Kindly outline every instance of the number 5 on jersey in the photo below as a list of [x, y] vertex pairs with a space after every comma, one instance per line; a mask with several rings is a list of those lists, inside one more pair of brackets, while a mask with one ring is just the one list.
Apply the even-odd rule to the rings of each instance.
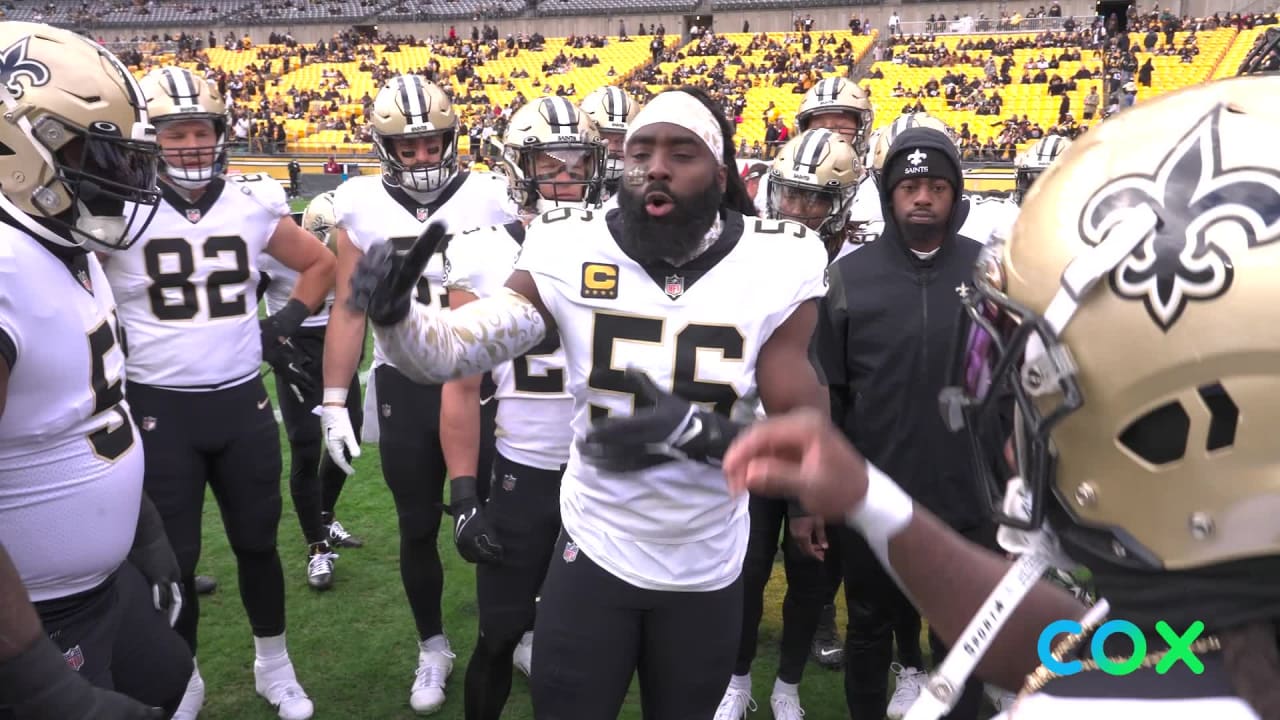
[[107, 356], [119, 343], [112, 319], [104, 321], [91, 331], [87, 337], [91, 363], [91, 388], [94, 398], [93, 416], [104, 419], [104, 425], [86, 436], [96, 456], [107, 461], [114, 461], [130, 449], [135, 441], [131, 422], [120, 405], [123, 398], [123, 378], [117, 373], [113, 380], [107, 376]]

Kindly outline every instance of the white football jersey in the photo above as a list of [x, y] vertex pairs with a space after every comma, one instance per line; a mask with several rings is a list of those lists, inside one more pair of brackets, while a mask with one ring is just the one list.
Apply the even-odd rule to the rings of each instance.
[[[266, 288], [263, 298], [268, 315], [277, 313], [287, 305], [299, 277], [300, 273], [289, 268], [269, 254], [263, 253], [258, 259], [258, 268], [261, 276], [265, 276]], [[335, 298], [334, 292], [330, 291], [320, 309], [305, 319], [302, 324], [305, 327], [327, 327], [329, 313]]]
[[35, 602], [63, 597], [98, 587], [123, 562], [134, 540], [143, 479], [143, 450], [123, 396], [125, 362], [111, 289], [96, 257], [90, 252], [64, 262], [16, 228], [0, 223], [0, 328], [14, 352], [0, 424], [0, 540], [13, 558], [21, 579]]
[[[340, 185], [334, 193], [333, 203], [338, 226], [346, 231], [353, 245], [364, 253], [378, 243], [389, 242], [406, 249], [413, 243], [432, 218], [444, 219], [454, 235], [470, 229], [504, 224], [517, 218], [516, 211], [508, 196], [506, 181], [496, 174], [463, 172], [452, 181], [432, 201], [420, 202], [400, 188], [386, 185], [380, 175], [357, 176]], [[443, 256], [438, 252], [429, 262], [415, 291], [415, 300], [426, 305], [447, 306], [447, 294], [443, 286]], [[381, 345], [374, 339], [374, 365], [388, 364]]]
[[[560, 335], [553, 334], [524, 355], [494, 368], [491, 374], [497, 387], [498, 411], [496, 420], [495, 445], [502, 456], [514, 462], [546, 470], [558, 470], [569, 461], [569, 446], [573, 439], [573, 400], [565, 388], [564, 351], [560, 346]], [[479, 228], [454, 236], [445, 250], [444, 265], [444, 286], [450, 290], [464, 290], [480, 298], [500, 292], [510, 276], [524, 238], [524, 224], [516, 221], [505, 225]]]
[[[825, 294], [826, 252], [816, 235], [796, 223], [765, 220], [728, 213], [721, 238], [710, 250], [684, 266], [664, 271], [648, 271], [620, 249], [607, 219], [620, 220], [621, 212], [597, 213], [561, 207], [532, 222], [516, 267], [532, 274], [542, 300], [557, 325], [566, 359], [569, 391], [574, 400], [574, 437], [584, 437], [594, 417], [609, 413], [629, 415], [635, 400], [623, 372], [628, 365], [644, 369], [658, 386], [729, 416], [751, 411], [756, 397], [756, 359], [764, 343], [801, 303]], [[738, 577], [745, 553], [749, 522], [746, 496], [730, 497], [722, 470], [701, 463], [673, 461], [638, 473], [610, 474], [582, 462], [575, 445], [561, 486], [561, 514], [565, 529], [594, 562], [634, 586], [652, 590], [707, 591], [725, 587]]]
[[127, 250], [108, 255], [105, 271], [115, 293], [129, 346], [128, 369], [130, 381], [169, 388], [198, 391], [237, 385], [258, 374], [262, 358], [257, 306], [258, 261], [281, 219], [292, 223], [284, 190], [277, 181], [265, 175], [235, 175], [214, 179], [198, 201], [190, 204], [169, 185], [161, 183], [164, 199], [143, 238]]

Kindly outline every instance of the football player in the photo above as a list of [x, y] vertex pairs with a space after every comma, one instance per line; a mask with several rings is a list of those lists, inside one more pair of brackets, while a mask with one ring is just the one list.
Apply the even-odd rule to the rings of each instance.
[[[955, 348], [954, 390], [944, 395], [942, 411], [950, 424], [978, 437], [1005, 413], [1007, 391], [1016, 409], [1012, 447], [1005, 453], [978, 452], [1006, 549], [1023, 554], [1022, 567], [1086, 565], [1101, 599], [1089, 610], [1037, 572], [1018, 573], [1003, 556], [968, 542], [906, 496], [893, 480], [861, 458], [823, 418], [808, 414], [767, 421], [743, 435], [723, 463], [733, 487], [797, 497], [809, 508], [858, 529], [940, 634], [968, 650], [979, 676], [1020, 693], [1012, 718], [1121, 718], [1175, 716], [1254, 720], [1280, 714], [1276, 627], [1280, 611], [1280, 550], [1274, 533], [1279, 454], [1269, 418], [1280, 401], [1280, 330], [1270, 318], [1280, 247], [1280, 151], [1268, 139], [1280, 128], [1280, 77], [1264, 76], [1218, 81], [1158, 97], [1107, 121], [1105, 130], [1082, 135], [1029, 195], [1008, 241], [992, 248], [975, 273], [966, 331]], [[1108, 616], [1155, 642], [1128, 645], [1122, 676], [1101, 671]], [[1062, 620], [1080, 624], [1058, 633], [1048, 629]], [[941, 701], [927, 709], [932, 718], [947, 710]], [[938, 682], [954, 688], [959, 675]]]
[[596, 125], [608, 145], [604, 190], [611, 207], [617, 203], [613, 200], [617, 195], [622, 177], [624, 141], [629, 124], [634, 120], [641, 107], [626, 90], [607, 84], [587, 95], [581, 102], [581, 109]]
[[[754, 209], [736, 170], [729, 122], [704, 92], [683, 88], [658, 94], [629, 125], [619, 206], [604, 215], [565, 207], [546, 213], [529, 226], [516, 266], [503, 291], [448, 312], [408, 303], [411, 281], [446, 232], [432, 225], [407, 256], [368, 255], [353, 280], [356, 303], [366, 307], [387, 353], [413, 379], [424, 382], [474, 374], [527, 353], [557, 330], [565, 353], [567, 386], [574, 399], [574, 445], [562, 480], [560, 506], [563, 527], [543, 587], [537, 613], [531, 687], [536, 715], [567, 720], [616, 717], [634, 673], [641, 675], [645, 716], [669, 718], [711, 717], [722, 698], [741, 630], [742, 574], [749, 525], [746, 498], [730, 501], [718, 483], [719, 471], [698, 461], [719, 458], [724, 439], [709, 411], [681, 412], [616, 430], [645, 457], [599, 457], [592, 418], [625, 418], [655, 400], [662, 386], [727, 414], [761, 400], [769, 413], [802, 406], [826, 407], [826, 396], [807, 353], [824, 284], [826, 254], [818, 237], [799, 224], [743, 216]], [[770, 277], [743, 294], [743, 277]], [[777, 242], [784, 237], [790, 244], [780, 263]]]
[[[0, 194], [0, 547], [0, 596], [0, 716], [44, 719], [93, 717], [139, 718], [171, 713], [179, 704], [192, 669], [189, 650], [170, 626], [182, 606], [178, 564], [154, 506], [143, 491], [143, 450], [123, 396], [125, 357], [112, 289], [90, 247], [126, 249], [140, 238], [160, 199], [155, 189], [157, 146], [141, 91], [127, 68], [101, 46], [70, 31], [33, 23], [3, 22], [0, 27], [7, 69], [0, 96], [6, 114], [0, 124], [0, 173], [5, 179]], [[88, 684], [127, 695], [138, 702], [90, 688]]]
[[[382, 175], [355, 177], [342, 184], [334, 193], [339, 268], [337, 294], [325, 340], [322, 420], [328, 452], [338, 466], [352, 473], [349, 457], [359, 456], [359, 446], [346, 407], [350, 380], [363, 350], [365, 331], [364, 317], [348, 308], [349, 278], [359, 259], [374, 248], [406, 250], [434, 217], [462, 230], [503, 224], [517, 218], [500, 176], [459, 171], [457, 151], [458, 119], [448, 96], [436, 85], [414, 74], [392, 77], [375, 96], [371, 117], [375, 149], [381, 159]], [[443, 706], [445, 685], [454, 657], [444, 632], [441, 610], [443, 574], [437, 543], [446, 465], [440, 442], [441, 386], [421, 386], [406, 377], [396, 361], [389, 358], [383, 341], [375, 338], [371, 394], [375, 394], [382, 472], [396, 503], [400, 535], [400, 572], [418, 633], [419, 657], [409, 702], [416, 712], [434, 712]], [[415, 301], [425, 307], [441, 308], [448, 300], [442, 282], [443, 256], [433, 256], [415, 287]], [[483, 441], [477, 468], [455, 468], [455, 474], [488, 477], [492, 445], [493, 401], [481, 408]]]
[[[328, 590], [333, 584], [335, 549], [339, 547], [360, 547], [363, 542], [350, 534], [334, 516], [334, 508], [347, 474], [336, 466], [324, 450], [319, 417], [311, 411], [321, 404], [321, 366], [325, 331], [333, 298], [331, 292], [321, 309], [306, 319], [290, 340], [291, 355], [285, 357], [286, 364], [277, 374], [277, 396], [291, 451], [290, 490], [304, 537], [308, 545], [307, 578], [309, 586], [318, 590]], [[288, 268], [267, 253], [259, 258], [260, 280], [258, 290], [263, 297], [268, 315], [278, 312], [286, 306], [298, 279], [298, 273]], [[331, 248], [334, 219], [331, 191], [312, 198], [301, 218], [301, 226]], [[361, 425], [362, 410], [360, 402], [350, 405], [353, 425]], [[359, 378], [353, 375], [350, 390], [357, 399], [360, 395]]]
[[1039, 139], [1015, 158], [1015, 190], [1013, 196], [1014, 202], [1020, 206], [1031, 187], [1044, 171], [1070, 147], [1072, 140], [1060, 136], [1052, 135]]
[[[285, 589], [276, 541], [281, 509], [281, 455], [277, 422], [259, 370], [264, 360], [279, 368], [286, 341], [324, 300], [333, 282], [334, 258], [321, 243], [291, 220], [284, 190], [275, 180], [263, 175], [227, 176], [227, 112], [217, 88], [186, 69], [168, 66], [151, 72], [140, 81], [161, 149], [161, 202], [155, 218], [137, 245], [108, 255], [104, 270], [117, 298], [128, 347], [126, 392], [147, 453], [146, 486], [160, 513], [182, 569], [186, 603], [176, 626], [196, 654], [198, 612], [193, 580], [201, 543], [202, 514], [207, 486], [216, 498], [237, 564], [242, 599], [253, 635], [255, 689], [286, 720], [310, 718], [313, 705], [297, 681], [285, 642]], [[259, 322], [255, 290], [258, 257], [265, 252], [300, 274], [286, 307]], [[196, 670], [178, 716], [194, 717], [203, 700], [203, 682]]]
[[[805, 517], [803, 511], [788, 520], [788, 504], [783, 500], [753, 495], [749, 500], [750, 534], [743, 570], [744, 598], [743, 622], [734, 672], [714, 720], [740, 720], [752, 705], [750, 668], [755, 656], [764, 594], [779, 548], [779, 534], [785, 525], [804, 524], [797, 539], [788, 531], [781, 543], [787, 580], [778, 675], [769, 702], [775, 719], [797, 720], [804, 715], [799, 699], [798, 687], [824, 605], [830, 600], [831, 583], [825, 571], [825, 537], [819, 518]], [[845, 244], [848, 209], [864, 171], [857, 152], [843, 134], [819, 127], [802, 133], [787, 141], [773, 162], [769, 174], [767, 218], [797, 222], [820, 235], [832, 260]]]
[[[565, 362], [558, 336], [550, 334], [538, 347], [492, 370], [497, 387], [496, 448], [487, 503], [480, 503], [476, 478], [458, 469], [475, 469], [479, 440], [480, 375], [449, 381], [442, 396], [441, 440], [451, 475], [451, 503], [460, 555], [476, 564], [476, 586], [480, 633], [466, 672], [466, 719], [498, 720], [509, 695], [514, 651], [516, 665], [529, 675], [536, 599], [560, 531], [559, 490], [572, 436], [573, 401], [565, 389]], [[541, 213], [574, 209], [599, 211], [606, 147], [593, 122], [566, 98], [550, 96], [535, 100], [514, 113], [504, 138], [501, 159], [512, 200], [519, 207], [523, 220], [468, 232], [451, 242], [445, 252], [445, 285], [449, 292], [449, 307], [458, 308], [477, 299], [501, 294], [525, 236], [525, 225]]]

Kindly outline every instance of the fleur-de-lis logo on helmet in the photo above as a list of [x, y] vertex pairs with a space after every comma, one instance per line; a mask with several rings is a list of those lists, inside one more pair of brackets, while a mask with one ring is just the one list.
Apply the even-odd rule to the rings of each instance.
[[27, 57], [30, 35], [19, 40], [0, 52], [0, 81], [14, 99], [21, 99], [25, 93], [26, 87], [18, 81], [25, 78], [27, 86], [34, 87], [46, 85], [50, 80], [51, 74], [49, 68], [43, 63]]
[[1080, 237], [1097, 246], [1123, 217], [1125, 208], [1146, 205], [1159, 216], [1157, 227], [1111, 273], [1111, 288], [1123, 298], [1142, 301], [1152, 320], [1166, 333], [1177, 321], [1191, 300], [1208, 301], [1227, 293], [1234, 279], [1231, 258], [1221, 246], [1206, 239], [1210, 229], [1221, 223], [1237, 224], [1249, 248], [1280, 239], [1280, 172], [1268, 167], [1243, 166], [1223, 170], [1219, 121], [1226, 108], [1218, 104], [1166, 155], [1153, 175], [1134, 174], [1117, 177], [1098, 190], [1086, 204], [1080, 219]]

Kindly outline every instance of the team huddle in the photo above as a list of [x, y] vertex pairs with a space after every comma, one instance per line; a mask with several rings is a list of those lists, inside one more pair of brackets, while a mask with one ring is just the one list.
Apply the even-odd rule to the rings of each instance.
[[[416, 74], [391, 77], [374, 98], [370, 119], [381, 170], [316, 197], [295, 224], [282, 187], [268, 176], [228, 174], [227, 109], [215, 86], [183, 67], [159, 68], [138, 81], [106, 49], [76, 34], [43, 25], [3, 22], [0, 223], [0, 718], [198, 718], [208, 692], [199, 670], [197, 576], [206, 488], [221, 511], [254, 644], [254, 689], [284, 720], [306, 720], [316, 710], [288, 655], [280, 530], [282, 456], [276, 417], [260, 369], [270, 366], [291, 452], [290, 484], [311, 588], [331, 587], [342, 547], [359, 545], [335, 515], [362, 441], [375, 443], [399, 519], [401, 576], [420, 648], [407, 702], [419, 714], [440, 712], [456, 659], [441, 614], [444, 575], [436, 540], [447, 511], [457, 552], [476, 568], [477, 641], [462, 686], [467, 720], [498, 720], [518, 670], [529, 677], [534, 717], [547, 720], [616, 718], [637, 674], [644, 718], [740, 720], [756, 708], [750, 683], [766, 584], [780, 548], [788, 581], [772, 717], [800, 720], [802, 671], [811, 654], [843, 665], [851, 717], [976, 718], [984, 686], [1007, 716], [1280, 718], [1279, 685], [1248, 670], [1275, 664], [1274, 447], [1266, 420], [1280, 340], [1264, 313], [1280, 235], [1280, 156], [1266, 139], [1280, 126], [1280, 82], [1274, 75], [1218, 81], [1137, 106], [1073, 142], [1050, 135], [1018, 156], [1013, 201], [966, 197], [954, 131], [927, 113], [901, 115], [876, 130], [870, 99], [853, 80], [826, 78], [805, 95], [790, 139], [764, 173], [741, 173], [725, 113], [699, 89], [671, 88], [644, 104], [609, 85], [584, 98], [537, 97], [512, 114], [494, 174], [460, 169], [457, 116], [445, 91]], [[1145, 629], [1166, 618], [1204, 619], [1203, 675], [1156, 675], [1157, 651], [1132, 676], [1054, 673], [1105, 619], [1108, 609]], [[1084, 563], [1104, 600], [1088, 606], [1042, 575]], [[842, 585], [850, 611], [848, 640], [815, 653]], [[1038, 632], [1060, 618], [1082, 618], [1081, 632], [1037, 654]], [[375, 342], [368, 388], [357, 378], [369, 325]], [[924, 618], [937, 668], [929, 677], [918, 643]], [[966, 482], [937, 494], [936, 474]]]

